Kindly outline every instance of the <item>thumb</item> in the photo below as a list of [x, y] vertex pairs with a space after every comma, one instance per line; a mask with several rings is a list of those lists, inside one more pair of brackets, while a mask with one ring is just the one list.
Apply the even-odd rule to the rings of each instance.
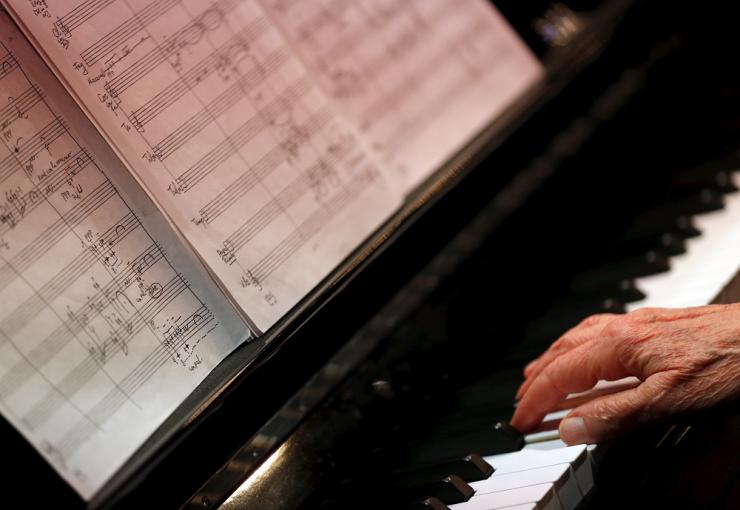
[[639, 385], [631, 389], [595, 399], [576, 408], [564, 418], [559, 427], [560, 439], [569, 445], [578, 444], [593, 444], [609, 440], [637, 427], [656, 422], [669, 413], [669, 407], [664, 398], [670, 386], [670, 373], [662, 372], [649, 377]]

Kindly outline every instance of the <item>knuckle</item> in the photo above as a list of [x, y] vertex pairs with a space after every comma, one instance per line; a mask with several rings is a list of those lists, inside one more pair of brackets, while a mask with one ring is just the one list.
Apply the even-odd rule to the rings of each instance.
[[687, 375], [677, 370], [665, 372], [662, 375], [653, 386], [653, 395], [659, 398], [661, 398], [672, 392], [688, 380]]
[[638, 362], [641, 356], [641, 350], [640, 345], [633, 340], [629, 339], [624, 339], [615, 345], [615, 349], [617, 356], [617, 358], [624, 367], [633, 367], [639, 364]]
[[629, 415], [640, 411], [640, 404], [634, 399], [626, 397], [619, 401], [612, 399], [605, 398], [594, 402], [592, 406], [591, 414], [598, 419], [607, 422], [621, 417], [625, 417]]
[[564, 393], [561, 388], [556, 375], [551, 364], [551, 366], [544, 369], [540, 376], [541, 379], [548, 389], [549, 392], [553, 392], [559, 394]]
[[627, 319], [621, 326], [619, 333], [615, 338], [614, 351], [621, 364], [626, 367], [643, 367], [645, 359], [647, 355], [646, 341], [651, 338], [650, 332], [646, 331], [638, 324], [630, 323], [631, 319]]
[[644, 307], [646, 308], [641, 308], [632, 312], [627, 315], [633, 320], [639, 323], [652, 323], [656, 321], [662, 309], [653, 307]]
[[581, 321], [581, 325], [586, 326], [593, 326], [598, 324], [611, 314], [595, 314], [586, 318]]
[[718, 361], [718, 357], [711, 352], [707, 351], [698, 351], [700, 352], [695, 352], [688, 356], [684, 356], [683, 365], [685, 375], [690, 376], [701, 374], [707, 370]]
[[551, 362], [548, 368], [548, 375], [551, 376], [561, 372], [565, 368], [567, 367], [567, 358], [564, 356], [560, 356]]
[[566, 336], [560, 338], [551, 345], [550, 351], [555, 352], [559, 352], [571, 348], [572, 344], [571, 340]]
[[630, 338], [637, 324], [634, 317], [627, 315], [623, 315], [615, 318], [606, 325], [603, 332], [607, 337], [614, 338]]
[[569, 374], [571, 374], [574, 368], [580, 366], [578, 357], [567, 355], [563, 355], [553, 360], [542, 372], [543, 380], [555, 391], [564, 395], [569, 393], [567, 386], [570, 378]]
[[691, 381], [695, 377], [693, 373], [683, 367], [683, 368], [665, 372], [665, 376], [657, 387], [660, 393], [666, 393], [672, 391], [676, 388], [681, 386]]
[[645, 406], [657, 411], [662, 410], [669, 410], [676, 405], [675, 402], [677, 394], [677, 389], [681, 387], [686, 381], [685, 375], [678, 372], [667, 373], [651, 386], [650, 393], [645, 396]]

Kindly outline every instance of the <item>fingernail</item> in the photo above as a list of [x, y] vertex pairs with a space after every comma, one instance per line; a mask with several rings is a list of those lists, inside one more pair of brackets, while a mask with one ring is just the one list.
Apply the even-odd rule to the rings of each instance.
[[574, 417], [564, 419], [559, 428], [560, 432], [560, 439], [569, 445], [580, 444], [592, 444], [596, 442], [594, 437], [590, 435], [586, 427], [586, 423], [582, 417]]

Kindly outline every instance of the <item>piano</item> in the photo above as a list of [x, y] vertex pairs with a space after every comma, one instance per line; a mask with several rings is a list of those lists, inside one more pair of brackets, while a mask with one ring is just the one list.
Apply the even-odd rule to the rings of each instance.
[[[315, 292], [262, 340], [269, 348], [255, 361], [239, 350], [227, 359], [135, 455], [88, 508], [287, 509], [421, 509], [440, 510], [620, 508], [737, 508], [740, 504], [740, 418], [736, 407], [686, 417], [625, 437], [616, 443], [567, 447], [557, 437], [557, 424], [564, 412], [550, 414], [541, 431], [523, 437], [507, 425], [524, 365], [570, 327], [594, 312], [624, 312], [645, 305], [684, 306], [740, 300], [740, 116], [740, 71], [737, 65], [736, 6], [618, 0], [504, 1], [494, 2], [546, 66], [546, 81], [487, 129], [433, 178], [339, 276]], [[82, 508], [86, 507], [5, 421], [0, 428], [5, 454], [3, 507]], [[598, 385], [592, 392], [616, 391], [629, 380]]]

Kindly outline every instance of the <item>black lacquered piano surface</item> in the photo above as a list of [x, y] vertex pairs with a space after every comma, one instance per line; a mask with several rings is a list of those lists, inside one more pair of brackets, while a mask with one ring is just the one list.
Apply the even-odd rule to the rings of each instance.
[[[347, 283], [315, 306], [282, 336], [260, 366], [241, 376], [191, 424], [150, 458], [147, 466], [99, 505], [120, 508], [197, 508], [320, 509], [449, 508], [464, 510], [472, 485], [492, 476], [486, 456], [522, 450], [524, 439], [506, 426], [524, 365], [570, 327], [594, 312], [622, 312], [627, 304], [640, 299], [639, 277], [670, 270], [671, 259], [684, 252], [688, 240], [704, 234], [692, 226], [695, 215], [722, 211], [726, 199], [735, 193], [731, 176], [740, 164], [740, 82], [732, 7], [712, 8], [700, 5], [662, 6], [655, 2], [585, 2], [567, 2], [587, 23], [604, 9], [625, 4], [626, 16], [598, 26], [616, 30], [595, 40], [605, 45], [540, 100], [536, 109], [466, 175], [420, 211]], [[633, 435], [606, 449], [594, 473], [595, 485], [579, 502], [579, 508], [736, 508], [740, 501], [740, 422], [736, 407], [688, 417]], [[49, 490], [34, 495], [42, 506], [81, 507], [80, 503], [4, 424], [19, 469], [9, 475], [10, 503], [30, 500], [31, 487], [43, 483]], [[538, 1], [525, 8], [513, 1], [499, 4], [543, 59], [559, 53], [537, 39], [532, 23], [549, 5]]]

